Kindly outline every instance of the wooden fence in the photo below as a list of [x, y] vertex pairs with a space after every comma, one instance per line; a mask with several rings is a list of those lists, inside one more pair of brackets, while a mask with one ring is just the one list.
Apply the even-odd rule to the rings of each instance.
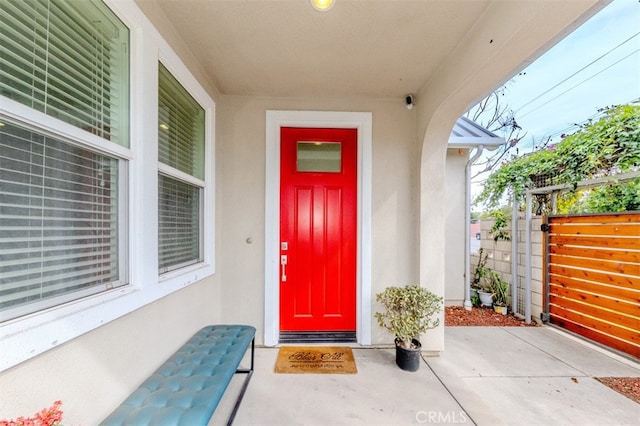
[[632, 213], [580, 216], [549, 217], [548, 222], [548, 231], [545, 257], [548, 261], [545, 266], [548, 279], [548, 289], [546, 294], [550, 319], [552, 323], [610, 347], [640, 358], [640, 212]]

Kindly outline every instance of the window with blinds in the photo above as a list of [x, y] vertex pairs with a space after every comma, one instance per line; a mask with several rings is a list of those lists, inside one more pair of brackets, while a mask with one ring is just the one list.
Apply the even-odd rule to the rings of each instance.
[[159, 177], [159, 272], [163, 273], [202, 261], [201, 195], [204, 187], [204, 151], [205, 129], [205, 111], [198, 103], [162, 64], [159, 64], [159, 139], [158, 144], [159, 160], [162, 165]]
[[96, 153], [53, 137], [7, 121], [0, 116], [0, 300], [0, 317], [5, 320], [99, 292], [120, 284], [118, 253], [118, 161], [106, 155]]
[[129, 146], [129, 95], [128, 30], [101, 1], [21, 0], [17, 1], [0, 1], [0, 95], [9, 98], [125, 147]]
[[[127, 246], [123, 215], [126, 205], [126, 161], [114, 152], [129, 146], [129, 31], [101, 1], [26, 0], [14, 1], [0, 0], [0, 97], [18, 102], [29, 108], [18, 111], [0, 109], [0, 321], [12, 319], [127, 284], [126, 253], [118, 248]], [[80, 135], [68, 140], [68, 125], [85, 130], [86, 140]], [[104, 142], [99, 152], [93, 147], [97, 139], [89, 134], [98, 136]], [[64, 123], [43, 118], [43, 113]]]
[[160, 271], [165, 271], [188, 265], [201, 260], [199, 255], [200, 251], [200, 188], [182, 182], [167, 176], [159, 175], [159, 265]]

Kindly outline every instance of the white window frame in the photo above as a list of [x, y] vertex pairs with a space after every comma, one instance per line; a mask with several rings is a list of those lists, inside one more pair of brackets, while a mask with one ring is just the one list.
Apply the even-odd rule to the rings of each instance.
[[[0, 347], [11, 349], [0, 351], [0, 372], [112, 321], [215, 273], [215, 180], [215, 102], [152, 25], [133, 0], [103, 0], [130, 30], [130, 149], [119, 146], [109, 147], [109, 152], [125, 161], [129, 169], [121, 176], [127, 178], [128, 203], [120, 208], [126, 208], [124, 223], [119, 224], [128, 230], [128, 258], [121, 258], [129, 267], [128, 285], [8, 321], [0, 324]], [[158, 128], [157, 110], [158, 100], [158, 61], [164, 64], [205, 110], [205, 151], [206, 157], [202, 207], [203, 261], [159, 276], [157, 255], [158, 233], [157, 187], [159, 166], [157, 158]], [[81, 141], [88, 146], [104, 151], [104, 140], [10, 100], [0, 96], [0, 112], [12, 118], [70, 140]]]
[[[202, 180], [198, 178], [159, 161], [158, 162], [158, 173], [170, 178], [199, 189], [200, 194], [199, 217], [199, 224], [200, 242], [199, 253], [201, 258], [204, 259], [204, 228], [205, 221], [203, 220], [205, 211], [203, 204], [205, 196], [206, 180]], [[207, 123], [214, 121], [208, 119], [207, 110], [200, 102], [198, 98], [192, 93], [193, 89], [197, 91], [200, 86], [191, 81], [192, 87], [192, 91], [188, 88], [183, 80], [176, 75], [171, 66], [176, 66], [177, 64], [170, 66], [161, 59], [159, 63], [163, 65], [167, 70], [177, 81], [188, 94], [192, 96], [199, 105], [205, 109], [204, 126], [205, 124], [205, 160], [204, 171], [207, 172], [206, 161], [206, 156], [208, 152], [206, 144], [206, 133], [209, 126]], [[185, 265], [174, 265], [166, 271], [159, 271], [161, 281], [165, 275], [170, 274], [175, 271], [179, 273], [194, 264], [189, 263]]]
[[371, 287], [372, 254], [371, 250], [372, 196], [372, 126], [373, 114], [368, 112], [312, 111], [267, 110], [265, 118], [266, 124], [265, 217], [265, 289], [264, 312], [264, 346], [274, 346], [278, 344], [279, 332], [279, 308], [280, 210], [280, 133], [282, 127], [336, 128], [357, 128], [357, 172], [358, 202], [356, 296], [356, 341], [363, 345], [371, 345], [371, 302], [372, 298]]
[[[214, 178], [215, 152], [214, 148], [215, 128], [215, 103], [193, 76], [167, 45], [160, 51], [155, 66], [157, 76], [158, 62], [162, 64], [205, 111], [205, 150], [204, 182], [161, 163], [157, 159], [156, 180], [159, 173], [164, 172], [168, 176], [202, 187], [202, 194], [200, 214], [200, 223], [202, 258], [202, 262], [169, 271], [158, 275], [158, 266], [157, 249], [154, 253], [155, 257], [155, 273], [162, 285], [175, 286], [181, 286], [202, 279], [202, 274], [210, 275], [215, 272], [215, 252], [214, 237], [215, 233]], [[158, 100], [158, 86], [156, 77], [155, 100], [155, 122], [156, 128], [153, 142], [157, 153], [158, 138], [157, 134], [158, 128], [157, 112]], [[155, 230], [157, 239], [158, 227], [156, 222]], [[156, 218], [158, 210], [156, 206]]]
[[[128, 245], [129, 234], [128, 225], [128, 181], [129, 161], [131, 157], [130, 150], [118, 144], [107, 141], [97, 136], [88, 133], [76, 127], [53, 118], [41, 112], [32, 109], [20, 103], [0, 97], [0, 113], [12, 120], [17, 121], [15, 125], [38, 134], [43, 134], [54, 139], [67, 143], [73, 143], [80, 148], [108, 156], [118, 161], [117, 212], [118, 228], [117, 236], [118, 240], [118, 280], [111, 283], [115, 288], [119, 289], [128, 285], [128, 264], [129, 260]], [[17, 321], [21, 318], [32, 316], [68, 304], [76, 303], [83, 299], [107, 292], [109, 290], [103, 290], [97, 293], [90, 292], [87, 296], [83, 296], [83, 291], [79, 290], [64, 296], [76, 295], [78, 298], [51, 307], [46, 299], [39, 302], [33, 302], [36, 308], [40, 305], [44, 307], [37, 311], [5, 322]], [[2, 323], [0, 323], [0, 339], [2, 330]]]

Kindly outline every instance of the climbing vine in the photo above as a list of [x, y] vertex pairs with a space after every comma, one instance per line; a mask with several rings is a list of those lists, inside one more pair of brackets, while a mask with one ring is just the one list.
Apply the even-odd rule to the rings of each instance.
[[[483, 191], [474, 202], [485, 203], [488, 208], [498, 207], [506, 194], [513, 192], [522, 203], [526, 189], [534, 187], [536, 178], [543, 176], [552, 177], [552, 184], [571, 184], [575, 188], [579, 182], [586, 179], [626, 172], [640, 170], [640, 103], [607, 108], [598, 120], [585, 124], [575, 133], [564, 137], [560, 142], [545, 149], [519, 157], [513, 157], [490, 175], [484, 185]], [[640, 204], [639, 183], [633, 182], [629, 186], [611, 191], [611, 196], [626, 196], [622, 204], [627, 204], [632, 207]], [[596, 192], [600, 211], [606, 211], [608, 196], [605, 189]], [[575, 202], [585, 202], [576, 197]], [[608, 201], [620, 203], [620, 199]]]

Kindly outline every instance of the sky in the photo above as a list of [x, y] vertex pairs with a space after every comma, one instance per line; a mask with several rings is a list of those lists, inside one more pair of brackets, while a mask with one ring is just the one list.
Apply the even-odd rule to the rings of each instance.
[[[536, 141], [551, 136], [558, 140], [561, 133], [573, 133], [577, 129], [573, 124], [582, 122], [597, 115], [599, 108], [609, 105], [627, 103], [640, 98], [640, 2], [636, 0], [615, 0], [597, 14], [555, 46], [523, 71], [524, 75], [516, 76], [508, 88], [507, 97], [518, 122]], [[527, 141], [529, 146], [533, 138], [529, 137]]]
[[[614, 0], [584, 24], [545, 53], [509, 82], [503, 100], [513, 111], [517, 122], [527, 134], [518, 144], [519, 154], [529, 152], [551, 137], [552, 142], [561, 140], [561, 134], [571, 134], [580, 128], [576, 125], [599, 116], [598, 109], [608, 106], [629, 103], [640, 98], [640, 0]], [[480, 192], [481, 188], [476, 182], [472, 191], [474, 197]]]

